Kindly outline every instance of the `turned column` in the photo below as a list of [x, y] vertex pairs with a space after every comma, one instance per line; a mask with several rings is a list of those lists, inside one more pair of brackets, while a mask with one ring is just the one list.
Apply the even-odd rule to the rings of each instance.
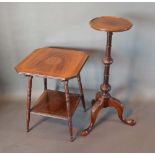
[[[104, 78], [103, 85], [102, 83], [100, 88], [102, 92], [102, 94], [104, 98], [104, 99], [108, 99], [110, 98], [110, 94], [109, 92], [111, 88], [110, 84], [109, 83], [109, 79], [110, 65], [112, 64], [113, 60], [111, 57], [111, 50], [112, 36], [112, 32], [107, 32], [107, 39], [106, 50], [104, 58], [103, 56], [103, 61], [102, 61], [105, 66], [104, 69]], [[106, 107], [106, 103], [105, 101], [105, 105]]]

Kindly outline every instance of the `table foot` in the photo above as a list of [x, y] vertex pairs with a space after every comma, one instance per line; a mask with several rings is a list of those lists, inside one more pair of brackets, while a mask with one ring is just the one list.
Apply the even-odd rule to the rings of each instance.
[[27, 129], [26, 132], [29, 132], [29, 129]]
[[88, 128], [84, 129], [81, 133], [81, 136], [86, 136], [91, 132], [96, 121], [96, 119], [100, 110], [103, 108], [109, 107], [113, 107], [116, 111], [120, 120], [124, 123], [131, 126], [133, 126], [137, 123], [132, 119], [123, 119], [123, 107], [120, 101], [116, 99], [111, 97], [107, 100], [106, 98], [106, 100], [101, 98], [100, 94], [97, 93], [96, 98], [98, 100], [93, 100], [94, 104], [92, 108], [91, 115], [91, 120], [89, 125]]
[[88, 128], [84, 130], [81, 132], [81, 136], [86, 136], [90, 133], [93, 128], [94, 125], [96, 121], [97, 116], [99, 112], [102, 108], [103, 107], [103, 103], [100, 101], [96, 101], [93, 106], [91, 113], [91, 121]]
[[128, 125], [133, 126], [136, 124], [135, 120], [131, 119], [123, 119], [123, 107], [120, 101], [114, 98], [110, 98], [108, 102], [108, 106], [111, 107], [113, 107], [117, 112], [119, 119], [124, 123]]
[[73, 135], [72, 120], [73, 119], [69, 118], [68, 123], [69, 132], [70, 136], [70, 142], [72, 142], [74, 140]]

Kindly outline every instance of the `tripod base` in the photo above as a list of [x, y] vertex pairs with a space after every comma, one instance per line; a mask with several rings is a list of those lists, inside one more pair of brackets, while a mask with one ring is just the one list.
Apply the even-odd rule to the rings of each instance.
[[103, 97], [101, 93], [102, 92], [98, 92], [96, 95], [96, 99], [92, 101], [92, 105], [93, 105], [91, 113], [91, 121], [88, 128], [84, 130], [81, 132], [81, 136], [87, 136], [91, 131], [92, 130], [99, 112], [102, 108], [113, 107], [116, 111], [118, 115], [118, 118], [124, 123], [131, 126], [133, 126], [137, 123], [132, 119], [123, 119], [123, 107], [120, 101], [112, 97], [108, 98], [108, 99]]

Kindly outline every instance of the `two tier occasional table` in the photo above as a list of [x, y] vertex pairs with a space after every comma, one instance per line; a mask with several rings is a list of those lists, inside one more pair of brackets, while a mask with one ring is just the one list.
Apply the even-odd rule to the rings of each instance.
[[[68, 120], [69, 131], [70, 135], [70, 141], [73, 141], [72, 122], [72, 116], [76, 109], [81, 99], [83, 106], [84, 110], [86, 111], [85, 103], [82, 85], [80, 76], [80, 72], [82, 68], [87, 60], [88, 56], [87, 54], [81, 51], [69, 49], [55, 48], [41, 48], [34, 51], [16, 66], [17, 73], [26, 75], [28, 79], [28, 83], [27, 100], [26, 120], [27, 132], [29, 131], [30, 113], [44, 116], [57, 118], [61, 119]], [[42, 94], [36, 102], [36, 104], [31, 109], [31, 96], [32, 80], [34, 76], [38, 76], [43, 78], [44, 84], [44, 90]], [[50, 78], [60, 80], [64, 83], [65, 92], [55, 90], [51, 90], [47, 89], [47, 78]], [[79, 94], [69, 93], [68, 80], [77, 77], [79, 88]]]
[[107, 40], [106, 51], [102, 61], [105, 66], [104, 71], [104, 80], [100, 87], [101, 92], [100, 90], [96, 95], [96, 99], [93, 101], [93, 105], [91, 113], [91, 120], [88, 128], [82, 131], [81, 135], [84, 136], [88, 135], [91, 131], [92, 130], [99, 112], [102, 108], [111, 107], [115, 108], [116, 112], [117, 111], [119, 119], [124, 123], [129, 125], [132, 126], [136, 124], [136, 122], [132, 119], [123, 119], [123, 107], [120, 101], [112, 97], [109, 92], [111, 88], [110, 84], [109, 83], [109, 78], [110, 66], [113, 62], [111, 55], [112, 36], [113, 32], [120, 32], [129, 30], [132, 26], [132, 23], [128, 20], [123, 18], [108, 16], [101, 16], [103, 17], [98, 17], [90, 21], [90, 24], [92, 28], [97, 30], [99, 31], [103, 31], [107, 32]]

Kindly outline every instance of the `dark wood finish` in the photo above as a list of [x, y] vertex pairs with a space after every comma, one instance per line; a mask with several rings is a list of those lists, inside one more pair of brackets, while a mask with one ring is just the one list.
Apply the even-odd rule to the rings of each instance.
[[47, 90], [47, 78], [44, 78], [44, 90]]
[[[23, 74], [27, 76], [28, 76], [28, 89], [27, 100], [26, 119], [27, 131], [29, 131], [30, 113], [44, 116], [57, 118], [61, 119], [68, 120], [69, 131], [70, 135], [70, 141], [73, 141], [72, 116], [76, 109], [81, 99], [85, 110], [85, 104], [84, 97], [81, 80], [80, 77], [80, 72], [83, 66], [87, 60], [88, 59], [88, 55], [81, 51], [71, 49], [55, 48], [40, 48], [42, 49], [38, 49], [33, 52], [16, 66], [16, 70], [19, 74]], [[43, 77], [44, 87], [44, 91], [37, 101], [36, 102], [35, 106], [30, 109], [31, 101], [31, 97], [32, 77], [35, 76]], [[64, 81], [65, 85], [65, 93], [63, 92], [52, 90], [48, 90], [47, 87], [47, 78], [52, 78]], [[68, 82], [69, 78], [70, 79], [75, 77], [78, 78], [78, 82], [80, 91], [80, 94], [75, 94], [69, 93]]]
[[128, 20], [123, 18], [118, 17], [106, 16], [101, 16], [103, 17], [98, 17], [91, 20], [90, 23], [91, 27], [95, 29], [100, 31], [113, 32], [120, 32], [128, 30], [132, 27], [132, 23]]
[[70, 136], [70, 141], [73, 141], [73, 133], [72, 124], [71, 109], [70, 96], [69, 92], [68, 81], [64, 81], [65, 94], [66, 98], [66, 105], [67, 109], [68, 123], [69, 130]]
[[96, 100], [92, 108], [91, 113], [91, 118], [89, 126], [81, 132], [81, 136], [87, 136], [92, 130], [97, 118], [98, 114], [103, 108], [112, 107], [115, 109], [118, 115], [118, 118], [124, 123], [131, 126], [133, 126], [137, 123], [132, 119], [124, 119], [123, 116], [123, 107], [121, 103], [121, 102], [116, 99], [112, 97], [111, 97], [108, 99], [104, 99], [102, 94], [98, 99], [99, 100]]
[[86, 111], [85, 100], [83, 91], [83, 87], [82, 86], [80, 74], [77, 76], [77, 78], [80, 92], [80, 95], [82, 103], [84, 110], [85, 113]]
[[38, 49], [33, 52], [20, 63], [16, 66], [16, 71], [20, 74], [32, 75], [51, 78], [62, 80], [66, 80], [77, 76], [80, 72], [88, 57], [89, 56], [85, 53], [81, 51], [68, 49], [56, 48], [40, 48], [42, 49]]
[[131, 126], [133, 126], [137, 123], [132, 119], [123, 119], [123, 107], [120, 101], [114, 98], [110, 98], [108, 104], [109, 107], [113, 107], [116, 111], [118, 114], [119, 119], [124, 123]]
[[26, 108], [27, 106], [26, 111], [26, 122], [27, 132], [29, 132], [29, 128], [30, 118], [30, 111], [31, 101], [31, 97], [32, 83], [32, 79], [33, 77], [32, 76], [28, 76], [28, 86], [27, 95], [27, 99]]
[[[116, 20], [112, 20], [115, 18], [107, 17], [105, 18], [103, 17], [99, 18], [95, 18], [98, 20], [95, 20], [91, 21], [92, 25], [93, 28], [105, 31], [110, 31], [109, 32], [107, 32], [107, 38], [106, 51], [102, 61], [105, 67], [104, 68], [104, 79], [103, 84], [101, 84], [100, 88], [101, 92], [100, 90], [96, 95], [96, 99], [94, 100], [93, 101], [93, 106], [91, 112], [91, 120], [89, 125], [88, 128], [82, 131], [81, 135], [84, 136], [88, 135], [91, 131], [96, 121], [97, 116], [101, 109], [109, 107], [112, 107], [117, 111], [119, 119], [124, 123], [131, 126], [135, 125], [137, 123], [132, 119], [123, 119], [123, 107], [120, 101], [112, 97], [111, 96], [109, 92], [111, 88], [110, 84], [109, 83], [109, 79], [110, 65], [112, 64], [113, 60], [111, 57], [111, 53], [112, 35], [113, 34], [111, 31], [118, 31], [118, 26], [120, 26], [122, 22], [122, 20], [123, 19], [119, 18]], [[126, 30], [130, 27], [129, 26], [124, 24], [123, 29]], [[120, 27], [119, 31], [121, 30], [122, 32], [122, 30]], [[112, 27], [110, 27], [111, 24]], [[107, 25], [105, 24], [108, 23]], [[116, 30], [115, 28], [116, 26]], [[108, 26], [109, 25], [109, 28]]]
[[[68, 116], [66, 104], [66, 100], [65, 93], [60, 91], [52, 90], [45, 90], [37, 101], [36, 100], [35, 106], [31, 109], [31, 113], [40, 115], [45, 116], [57, 118], [67, 120], [68, 118]], [[76, 94], [74, 94], [70, 93], [70, 116], [72, 116], [75, 111], [77, 106], [78, 106], [80, 99], [80, 95]]]

